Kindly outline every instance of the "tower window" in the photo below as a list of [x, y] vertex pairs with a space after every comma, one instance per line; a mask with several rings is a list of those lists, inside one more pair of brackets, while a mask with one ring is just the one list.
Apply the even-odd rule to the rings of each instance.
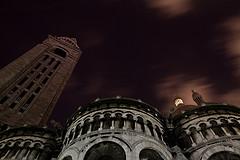
[[53, 63], [54, 59], [55, 58], [51, 58], [50, 62], [47, 64], [50, 65]]
[[41, 74], [38, 74], [35, 78], [36, 80], [40, 78], [41, 76]]
[[9, 106], [9, 107], [13, 109], [16, 105], [18, 103], [15, 102], [13, 103]]
[[65, 58], [66, 56], [67, 55], [65, 51], [59, 48], [57, 48], [53, 50], [53, 53], [61, 57]]
[[0, 101], [0, 104], [2, 104], [7, 101], [9, 97], [8, 96], [4, 96]]
[[19, 88], [15, 86], [11, 91], [14, 92]]
[[43, 84], [47, 84], [46, 83], [48, 80], [47, 76], [42, 82]]
[[41, 88], [39, 87], [37, 87], [35, 91], [35, 93], [38, 93], [39, 92]]
[[18, 84], [18, 85], [22, 85], [27, 79], [27, 77], [24, 77]]
[[57, 69], [57, 68], [60, 64], [59, 60], [56, 65], [55, 65], [53, 69]]
[[47, 69], [48, 68], [44, 67], [41, 72], [44, 73]]
[[50, 72], [49, 71], [48, 76], [50, 76], [54, 73], [52, 72]]
[[49, 56], [50, 55], [45, 55], [43, 59], [43, 61], [47, 60]]
[[23, 99], [24, 95], [28, 92], [24, 91], [23, 91], [18, 98], [18, 102], [22, 97]]
[[34, 69], [38, 69], [39, 68], [41, 64], [39, 62], [34, 68]]
[[27, 87], [27, 89], [30, 89], [34, 84], [32, 81]]

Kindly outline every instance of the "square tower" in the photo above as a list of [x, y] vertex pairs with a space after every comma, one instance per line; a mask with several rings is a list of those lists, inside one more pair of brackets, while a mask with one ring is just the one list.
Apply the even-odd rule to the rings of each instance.
[[0, 123], [4, 123], [13, 126], [21, 126], [25, 124], [42, 126], [46, 124], [63, 89], [81, 55], [80, 47], [79, 49], [76, 39], [64, 37], [56, 37], [49, 35], [48, 38], [28, 51], [24, 54], [0, 70]]

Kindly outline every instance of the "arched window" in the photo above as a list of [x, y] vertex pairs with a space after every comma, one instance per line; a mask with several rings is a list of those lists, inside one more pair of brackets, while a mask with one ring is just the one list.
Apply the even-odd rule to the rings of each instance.
[[213, 120], [211, 120], [210, 123], [212, 126], [211, 127], [215, 134], [219, 136], [219, 137], [224, 136], [225, 136], [225, 134], [223, 130], [222, 131], [221, 126], [218, 126], [217, 122]]
[[202, 123], [198, 126], [200, 126], [202, 135], [203, 135], [206, 139], [208, 135], [207, 130], [207, 125], [204, 123]]
[[139, 159], [142, 160], [163, 160], [163, 159], [157, 151], [150, 149], [144, 149], [140, 152]]
[[222, 152], [218, 152], [214, 154], [211, 156], [210, 157], [208, 160], [240, 160], [240, 155], [237, 154], [232, 152], [226, 151], [220, 151]]
[[87, 133], [90, 127], [90, 123], [89, 120], [86, 120], [84, 123], [82, 130], [82, 133], [81, 134], [83, 135]]
[[111, 117], [110, 119], [111, 115], [111, 114], [108, 113], [104, 115], [103, 122], [103, 129], [110, 129], [111, 125]]
[[67, 156], [62, 159], [63, 160], [72, 160], [72, 157], [71, 156]]
[[94, 117], [94, 120], [92, 124], [92, 131], [95, 131], [99, 129], [100, 127], [100, 116], [98, 115]]
[[64, 50], [59, 48], [55, 48], [54, 50], [53, 48], [53, 53], [61, 57], [65, 58], [67, 55], [65, 50], [64, 52]]
[[102, 142], [95, 145], [87, 151], [86, 156], [85, 155], [84, 160], [126, 160], [125, 152], [121, 146], [113, 142]]

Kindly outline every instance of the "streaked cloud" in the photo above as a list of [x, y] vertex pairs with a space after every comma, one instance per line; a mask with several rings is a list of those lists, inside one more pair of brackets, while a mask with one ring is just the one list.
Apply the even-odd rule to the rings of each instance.
[[192, 7], [191, 2], [190, 0], [146, 0], [147, 3], [150, 8], [158, 10], [161, 13], [165, 14], [170, 17], [181, 15], [186, 13], [191, 10]]

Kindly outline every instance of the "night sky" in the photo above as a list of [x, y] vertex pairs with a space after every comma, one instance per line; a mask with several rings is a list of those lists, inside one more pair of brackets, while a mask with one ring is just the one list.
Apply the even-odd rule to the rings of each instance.
[[234, 0], [82, 0], [74, 1], [64, 0], [18, 1], [5, 0], [1, 1], [0, 10], [0, 48], [1, 54], [0, 67], [3, 67], [46, 38], [48, 34], [59, 36], [76, 37], [83, 53], [77, 66], [63, 93], [58, 102], [51, 118], [63, 123], [79, 106], [83, 106], [97, 98], [112, 97], [117, 95], [139, 99], [163, 110], [174, 103], [172, 101], [175, 96], [180, 96], [188, 104], [193, 104], [191, 97], [191, 90], [194, 89], [202, 94], [207, 101], [216, 102], [223, 102], [240, 105], [240, 0]]

